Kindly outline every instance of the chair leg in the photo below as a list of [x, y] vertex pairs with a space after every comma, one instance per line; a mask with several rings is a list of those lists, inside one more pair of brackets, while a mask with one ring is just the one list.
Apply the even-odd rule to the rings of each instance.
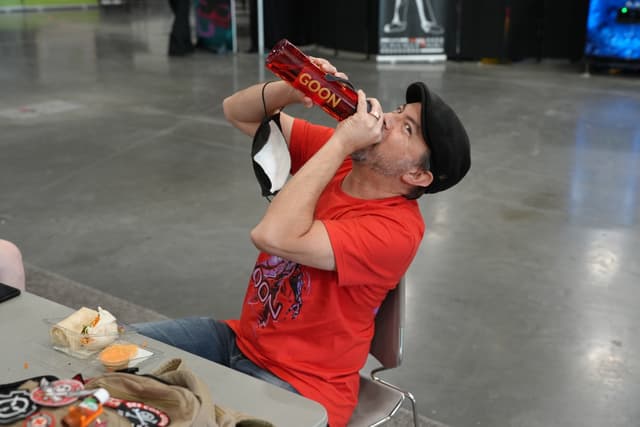
[[414, 397], [411, 392], [406, 391], [405, 396], [411, 401], [413, 416], [413, 421], [414, 427], [419, 427], [419, 422], [416, 401]]
[[379, 372], [385, 370], [384, 368], [374, 369], [371, 373], [371, 378], [375, 381], [384, 385], [402, 394], [403, 398], [399, 405], [395, 408], [389, 416], [389, 418], [394, 415], [401, 405], [405, 398], [407, 398], [411, 401], [413, 416], [413, 421], [414, 427], [419, 427], [419, 421], [416, 401], [414, 397], [411, 392], [402, 389], [384, 380], [376, 375]]

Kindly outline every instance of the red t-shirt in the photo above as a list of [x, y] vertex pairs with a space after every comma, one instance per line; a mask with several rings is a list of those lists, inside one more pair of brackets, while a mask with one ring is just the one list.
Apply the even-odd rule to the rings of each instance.
[[[424, 232], [424, 225], [417, 202], [408, 200], [401, 196], [376, 200], [361, 200], [348, 195], [341, 190], [342, 181], [352, 168], [350, 159], [346, 159], [321, 195], [316, 207], [315, 218], [323, 221], [328, 232], [335, 257], [336, 271], [326, 271], [302, 265], [260, 252], [250, 279], [240, 319], [226, 321], [236, 334], [238, 347], [250, 360], [289, 383], [303, 395], [324, 405], [327, 410], [331, 427], [346, 426], [356, 405], [359, 386], [359, 371], [365, 364], [374, 327], [374, 316], [386, 293], [396, 285], [407, 270], [417, 251]], [[293, 174], [332, 136], [333, 129], [315, 125], [296, 119], [291, 134], [290, 147]]]

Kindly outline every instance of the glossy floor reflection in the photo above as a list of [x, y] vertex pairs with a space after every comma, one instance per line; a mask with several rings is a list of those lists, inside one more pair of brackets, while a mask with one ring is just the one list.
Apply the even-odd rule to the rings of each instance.
[[[466, 124], [472, 141], [472, 171], [456, 189], [420, 200], [428, 227], [424, 243], [408, 274], [408, 317], [405, 364], [387, 378], [415, 393], [421, 413], [453, 426], [636, 426], [640, 417], [640, 310], [640, 264], [636, 262], [640, 247], [640, 80], [618, 76], [585, 76], [565, 63], [517, 64], [509, 67], [481, 66], [474, 63], [380, 66], [359, 57], [330, 58], [357, 85], [391, 109], [403, 101], [403, 89], [413, 80], [423, 80], [453, 105]], [[25, 261], [170, 316], [211, 314], [221, 318], [237, 315], [255, 254], [247, 233], [265, 210], [249, 161], [249, 140], [225, 123], [220, 100], [239, 88], [272, 77], [254, 54], [218, 55], [202, 52], [183, 58], [166, 57], [170, 18], [166, 9], [136, 6], [128, 12], [91, 10], [0, 15], [0, 236], [14, 241], [24, 250]], [[333, 121], [321, 111], [291, 107], [289, 111], [330, 125]]]

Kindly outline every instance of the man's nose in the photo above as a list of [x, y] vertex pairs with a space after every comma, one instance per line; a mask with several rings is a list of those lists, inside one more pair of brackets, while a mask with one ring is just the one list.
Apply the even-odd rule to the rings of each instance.
[[395, 119], [392, 113], [383, 113], [382, 120], [383, 118], [383, 128], [390, 129], [394, 126]]

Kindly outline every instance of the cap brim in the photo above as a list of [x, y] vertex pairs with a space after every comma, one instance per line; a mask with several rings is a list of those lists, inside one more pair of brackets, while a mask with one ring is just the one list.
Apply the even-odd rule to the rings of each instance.
[[426, 117], [429, 109], [429, 105], [431, 102], [431, 96], [427, 87], [421, 82], [412, 83], [407, 89], [406, 94], [406, 103], [414, 103], [418, 102], [421, 103], [421, 121], [422, 133], [426, 143], [429, 145], [429, 140], [428, 125]]

